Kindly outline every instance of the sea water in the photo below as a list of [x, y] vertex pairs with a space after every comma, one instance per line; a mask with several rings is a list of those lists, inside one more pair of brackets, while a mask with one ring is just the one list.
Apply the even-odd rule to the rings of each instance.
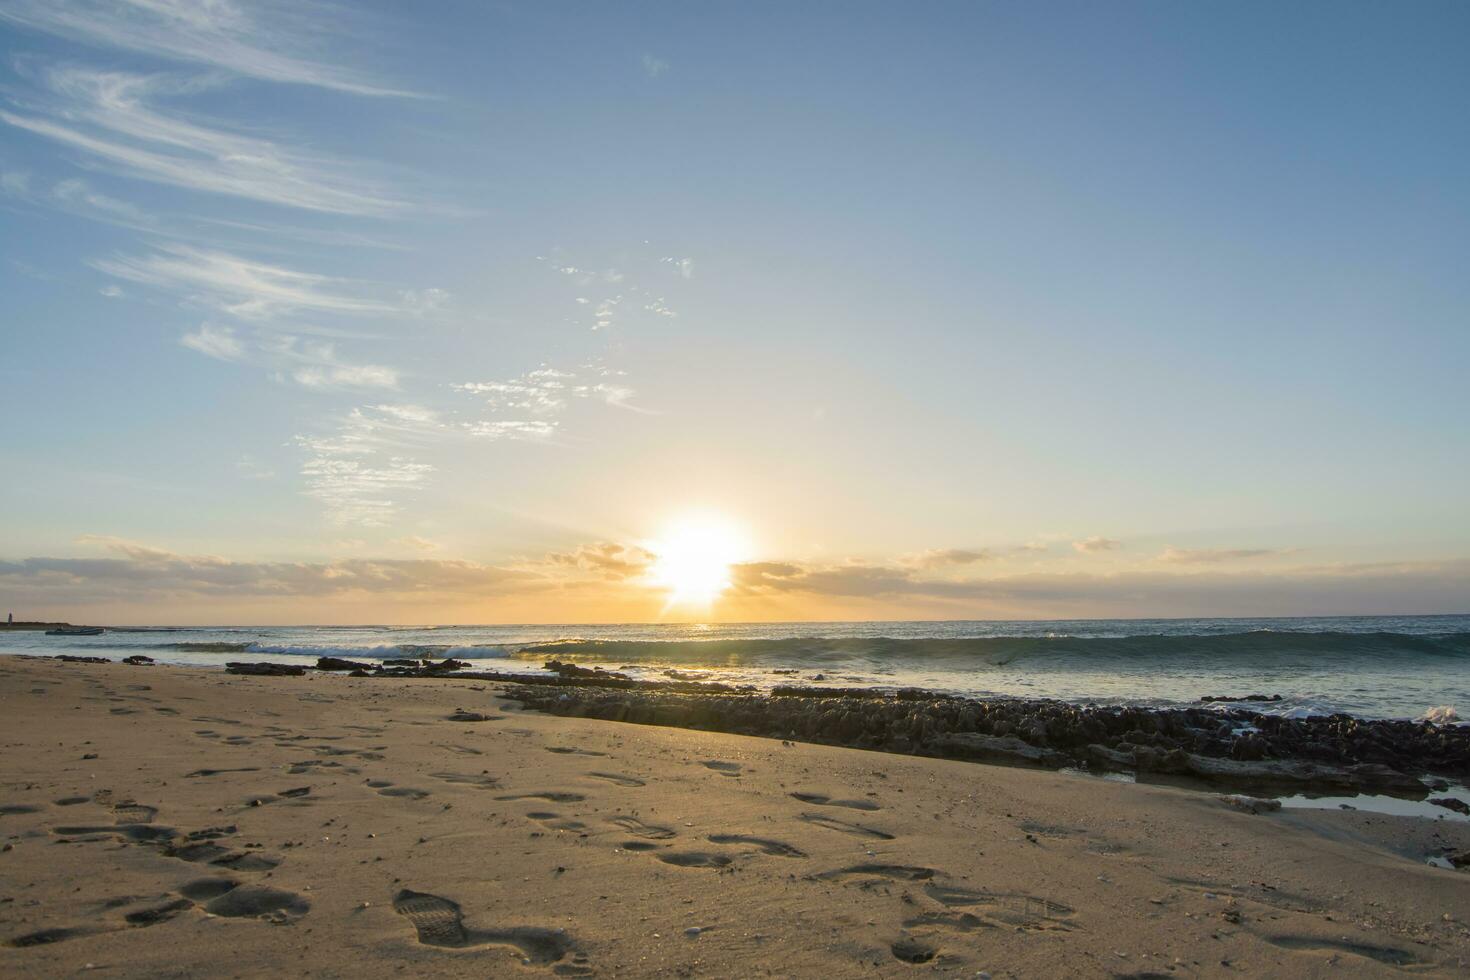
[[887, 622], [718, 624], [280, 627], [116, 628], [96, 637], [67, 637], [28, 632], [0, 632], [0, 653], [93, 655], [117, 658], [140, 653], [168, 663], [217, 666], [236, 659], [310, 664], [321, 655], [371, 660], [448, 656], [501, 672], [536, 672], [548, 658], [618, 669], [640, 679], [686, 678], [769, 688], [778, 684], [883, 688], [917, 687], [965, 695], [1053, 698], [1082, 703], [1169, 706], [1196, 704], [1205, 696], [1280, 695], [1282, 700], [1245, 705], [1256, 710], [1297, 716], [1342, 712], [1364, 717], [1416, 718], [1435, 708], [1456, 709], [1470, 720], [1470, 616], [1251, 619]]

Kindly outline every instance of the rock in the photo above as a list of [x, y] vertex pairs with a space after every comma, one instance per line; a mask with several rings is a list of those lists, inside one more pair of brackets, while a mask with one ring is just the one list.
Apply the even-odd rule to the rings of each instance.
[[1205, 696], [1200, 699], [1200, 703], [1235, 702], [1279, 702], [1284, 698], [1279, 694], [1272, 695], [1252, 694], [1243, 696]]
[[227, 662], [226, 667], [227, 673], [256, 676], [302, 676], [305, 672], [305, 667], [299, 665], [283, 664], [267, 662]]
[[1104, 768], [1124, 770], [1131, 770], [1134, 766], [1134, 759], [1132, 754], [1112, 749], [1104, 745], [1094, 743], [1086, 746], [1086, 752], [1092, 761], [1102, 764]]
[[1283, 807], [1279, 800], [1261, 798], [1242, 795], [1228, 795], [1220, 797], [1221, 801], [1231, 808], [1255, 815], [1278, 811]]
[[153, 658], [143, 655], [133, 655], [123, 659], [122, 663], [135, 666], [150, 665], [156, 664]]
[[468, 711], [464, 709], [458, 709], [451, 715], [446, 720], [469, 723], [482, 722], [497, 720], [498, 716], [489, 715]]
[[440, 661], [433, 661], [428, 663], [422, 668], [423, 672], [431, 674], [436, 673], [444, 673], [461, 670], [472, 666], [467, 662], [450, 658]]
[[1367, 765], [1344, 767], [1321, 765], [1310, 761], [1275, 759], [1252, 761], [1212, 758], [1189, 754], [1187, 758], [1187, 772], [1202, 779], [1232, 781], [1244, 784], [1290, 785], [1295, 787], [1342, 788], [1357, 790], [1382, 790], [1413, 793], [1422, 790], [1422, 784], [1413, 776], [1384, 767]]
[[1466, 815], [1470, 815], [1470, 805], [1459, 799], [1451, 797], [1443, 797], [1439, 798], [1430, 798], [1428, 802], [1434, 805], [1438, 806]]
[[317, 661], [315, 669], [322, 671], [342, 671], [371, 670], [376, 669], [376, 665], [358, 662], [334, 657], [322, 656]]
[[[550, 660], [543, 665], [543, 669], [556, 672], [560, 677], [569, 678], [590, 678], [594, 679], [607, 678], [628, 680], [627, 675], [621, 673], [605, 671], [599, 667], [589, 668], [582, 667], [572, 663]], [[666, 675], [676, 679], [682, 679], [677, 671], [665, 671]]]
[[381, 666], [385, 667], [418, 669], [423, 665], [422, 661], [415, 659], [389, 659], [381, 662]]
[[1009, 736], [996, 737], [972, 733], [958, 733], [941, 737], [933, 742], [931, 747], [944, 754], [973, 759], [1031, 765], [1060, 766], [1067, 762], [1066, 757], [1054, 751], [1036, 746], [1017, 738]]
[[1462, 851], [1452, 852], [1445, 855], [1447, 861], [1454, 867], [1458, 869], [1470, 867], [1470, 850], [1460, 850]]
[[58, 655], [53, 658], [62, 662], [78, 663], [104, 664], [113, 662], [106, 658], [91, 656], [69, 655]]

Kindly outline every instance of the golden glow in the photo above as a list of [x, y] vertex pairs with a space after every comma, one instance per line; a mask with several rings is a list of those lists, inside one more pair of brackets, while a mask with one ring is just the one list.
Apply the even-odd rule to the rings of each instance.
[[749, 547], [745, 536], [727, 520], [716, 516], [702, 515], [687, 517], [671, 524], [660, 539], [647, 546], [656, 557], [650, 573], [651, 584], [669, 591], [669, 605], [709, 605], [731, 585], [731, 566], [748, 559]]

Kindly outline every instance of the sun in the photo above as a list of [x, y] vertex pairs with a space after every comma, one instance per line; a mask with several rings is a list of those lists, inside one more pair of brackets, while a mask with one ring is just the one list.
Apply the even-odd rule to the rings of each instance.
[[650, 582], [657, 587], [667, 590], [670, 606], [710, 606], [731, 584], [732, 566], [748, 559], [749, 549], [746, 537], [729, 521], [716, 515], [699, 515], [682, 518], [669, 524], [660, 538], [647, 546], [655, 557], [650, 573]]

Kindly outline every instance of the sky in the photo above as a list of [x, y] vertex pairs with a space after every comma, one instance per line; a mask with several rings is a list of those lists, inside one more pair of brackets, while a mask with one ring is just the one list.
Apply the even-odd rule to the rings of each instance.
[[315, 0], [0, 0], [0, 614], [121, 624], [490, 623], [1404, 614], [1470, 612], [1470, 275], [1468, 7], [1461, 3], [570, 3], [320, 3]]

